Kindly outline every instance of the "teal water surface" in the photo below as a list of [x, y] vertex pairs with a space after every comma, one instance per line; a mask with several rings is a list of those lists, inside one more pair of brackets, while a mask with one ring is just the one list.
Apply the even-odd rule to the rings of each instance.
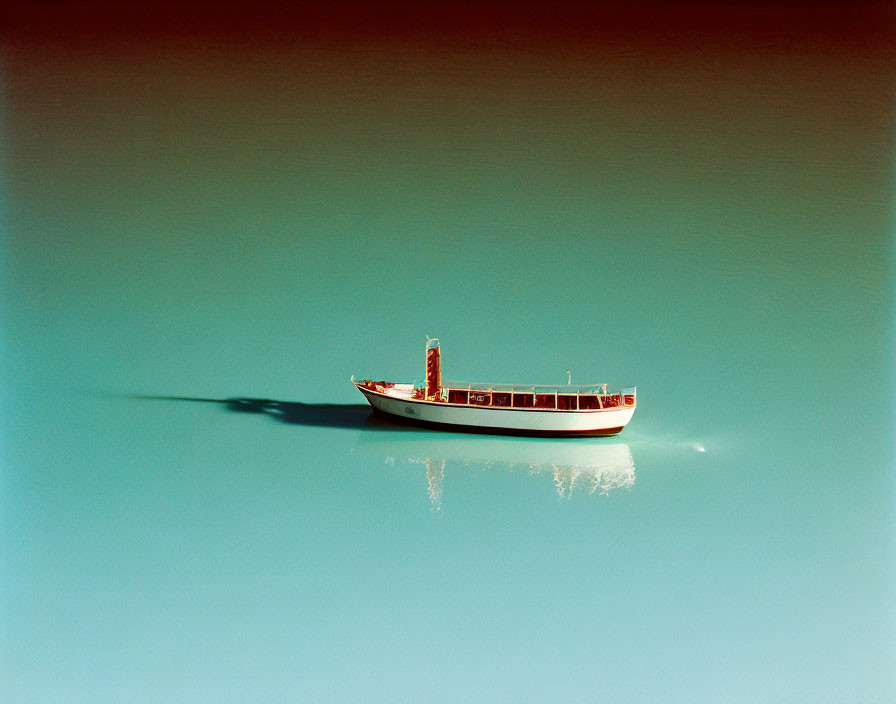
[[[894, 574], [892, 59], [885, 50], [812, 38], [786, 46], [577, 45], [473, 42], [463, 46], [391, 37], [334, 45], [324, 39], [266, 44], [211, 37], [92, 43], [6, 40], [3, 96], [6, 194], [3, 446], [4, 701], [883, 702], [895, 699]], [[419, 380], [426, 334], [440, 337], [446, 378], [542, 383], [638, 384], [640, 407], [619, 437], [562, 441], [439, 433], [371, 420], [349, 376]]]

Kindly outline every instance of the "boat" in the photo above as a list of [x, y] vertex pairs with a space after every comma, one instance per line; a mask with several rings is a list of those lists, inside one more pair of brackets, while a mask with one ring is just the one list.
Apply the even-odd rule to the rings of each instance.
[[491, 433], [545, 436], [607, 436], [619, 434], [632, 417], [637, 405], [637, 387], [628, 387], [614, 393], [608, 393], [606, 383], [582, 385], [526, 385], [442, 381], [440, 344], [437, 337], [426, 342], [426, 365], [424, 381], [417, 383], [398, 383], [366, 379], [352, 382], [365, 397], [375, 411], [440, 429]]

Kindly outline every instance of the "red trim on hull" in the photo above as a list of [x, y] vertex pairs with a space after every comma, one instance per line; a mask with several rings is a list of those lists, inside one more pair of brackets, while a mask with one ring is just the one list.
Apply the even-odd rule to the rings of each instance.
[[371, 405], [373, 412], [394, 421], [398, 424], [403, 424], [428, 427], [432, 429], [448, 432], [466, 432], [470, 433], [542, 437], [587, 437], [610, 436], [618, 434], [623, 430], [624, 426], [592, 430], [537, 430], [476, 426], [464, 425], [431, 421], [394, 414]]

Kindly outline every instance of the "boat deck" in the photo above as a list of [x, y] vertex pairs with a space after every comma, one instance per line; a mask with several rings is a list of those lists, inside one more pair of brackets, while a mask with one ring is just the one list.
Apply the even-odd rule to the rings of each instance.
[[424, 389], [410, 384], [366, 380], [355, 383], [361, 388], [393, 398], [448, 406], [566, 411], [593, 411], [636, 406], [636, 392], [635, 388], [625, 389], [619, 393], [606, 393], [606, 384], [552, 387], [499, 384], [449, 383], [439, 389], [439, 393], [426, 398]]

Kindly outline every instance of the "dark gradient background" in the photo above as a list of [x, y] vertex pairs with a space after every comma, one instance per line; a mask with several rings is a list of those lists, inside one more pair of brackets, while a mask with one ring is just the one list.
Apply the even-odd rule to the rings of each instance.
[[[14, 3], [5, 7], [2, 35], [3, 234], [3, 652], [5, 701], [677, 701], [886, 702], [896, 698], [894, 616], [893, 272], [894, 14], [891, 3], [559, 4], [210, 4]], [[366, 422], [348, 375], [404, 380], [422, 376], [424, 334], [441, 337], [446, 377], [519, 382], [603, 381], [638, 384], [640, 408], [623, 435], [635, 472], [602, 491], [571, 491], [568, 474], [524, 468], [550, 466], [551, 445], [410, 431]], [[574, 446], [596, 468], [612, 444]]]

